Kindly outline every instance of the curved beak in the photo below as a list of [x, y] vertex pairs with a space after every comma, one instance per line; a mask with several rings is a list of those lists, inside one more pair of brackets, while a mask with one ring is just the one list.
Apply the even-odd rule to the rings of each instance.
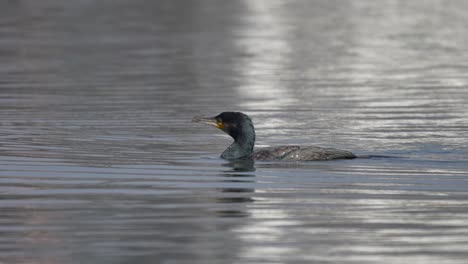
[[192, 122], [206, 124], [217, 128], [222, 129], [224, 128], [224, 124], [221, 122], [220, 122], [215, 118], [197, 117], [193, 117]]

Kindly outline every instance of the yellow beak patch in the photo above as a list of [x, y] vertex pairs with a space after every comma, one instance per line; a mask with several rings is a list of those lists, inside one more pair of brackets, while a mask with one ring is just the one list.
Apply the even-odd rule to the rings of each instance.
[[223, 122], [217, 122], [217, 128], [221, 129], [225, 129], [223, 128], [225, 127]]

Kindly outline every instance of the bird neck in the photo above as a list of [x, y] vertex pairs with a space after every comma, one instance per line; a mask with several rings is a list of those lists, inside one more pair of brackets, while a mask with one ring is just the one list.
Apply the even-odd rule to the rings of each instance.
[[246, 131], [248, 133], [242, 133], [242, 135], [234, 138], [234, 142], [222, 153], [221, 158], [226, 159], [232, 160], [235, 159], [248, 158], [253, 152], [254, 147], [255, 143], [255, 133], [252, 128], [252, 130]]

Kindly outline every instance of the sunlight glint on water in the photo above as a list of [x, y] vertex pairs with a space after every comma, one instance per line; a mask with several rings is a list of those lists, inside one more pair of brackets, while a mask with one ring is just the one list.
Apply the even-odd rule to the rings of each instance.
[[[422, 2], [388, 1], [246, 1], [234, 2], [140, 1], [66, 2], [47, 0], [43, 1], [4, 1], [0, 6], [0, 263], [425, 263], [466, 263], [468, 248], [468, 108], [468, 44], [466, 3], [431, 0]], [[253, 118], [257, 131], [257, 147], [283, 144], [318, 145], [351, 150], [359, 155], [387, 156], [342, 161], [289, 163], [285, 162], [226, 162], [217, 157], [232, 140], [217, 129], [190, 123], [192, 116], [213, 116], [228, 110], [243, 111]]]

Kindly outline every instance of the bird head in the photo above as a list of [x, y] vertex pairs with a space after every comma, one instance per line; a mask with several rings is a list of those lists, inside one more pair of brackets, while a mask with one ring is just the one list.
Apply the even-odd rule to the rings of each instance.
[[249, 117], [243, 113], [239, 112], [224, 112], [214, 117], [194, 117], [191, 122], [201, 123], [216, 127], [221, 130], [228, 134], [236, 140], [243, 138], [248, 133], [254, 133], [253, 123]]

